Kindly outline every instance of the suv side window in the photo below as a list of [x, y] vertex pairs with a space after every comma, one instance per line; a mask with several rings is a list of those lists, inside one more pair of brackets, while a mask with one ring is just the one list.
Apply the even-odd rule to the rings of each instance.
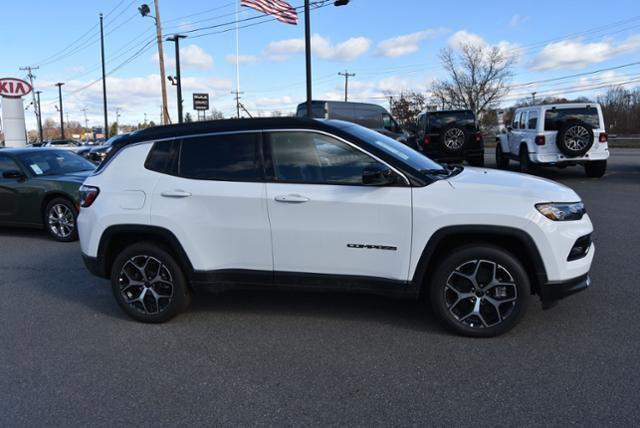
[[340, 184], [357, 185], [362, 184], [363, 170], [365, 166], [379, 162], [353, 147], [334, 138], [322, 134], [310, 132], [274, 132], [269, 135], [270, 146], [276, 180], [282, 182], [298, 182], [316, 184]]
[[179, 176], [186, 178], [208, 180], [231, 181], [259, 181], [263, 180], [262, 159], [260, 151], [260, 133], [238, 133], [236, 134], [215, 135], [182, 139], [179, 166]]
[[0, 179], [3, 179], [2, 175], [4, 172], [11, 171], [21, 171], [21, 170], [18, 166], [15, 161], [7, 156], [4, 156], [0, 155]]
[[527, 116], [528, 112], [527, 111], [523, 111], [521, 114], [520, 118], [519, 129], [525, 129], [527, 128], [526, 123], [527, 125]]
[[539, 115], [537, 110], [533, 110], [529, 112], [528, 120], [528, 124], [527, 128], [530, 130], [536, 130], [537, 128], [538, 119]]
[[179, 144], [179, 140], [172, 140], [170, 141], [163, 141], [155, 142], [148, 155], [144, 165], [146, 169], [166, 174], [175, 175], [177, 166]]
[[512, 128], [514, 129], [518, 129], [520, 124], [520, 119], [522, 112], [516, 112], [516, 115], [515, 113], [514, 118], [512, 124]]

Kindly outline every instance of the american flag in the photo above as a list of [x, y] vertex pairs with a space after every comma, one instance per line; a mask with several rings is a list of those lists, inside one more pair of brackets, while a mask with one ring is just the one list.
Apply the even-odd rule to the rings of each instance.
[[289, 3], [279, 0], [241, 0], [241, 5], [252, 8], [269, 15], [273, 15], [278, 21], [288, 24], [297, 25], [298, 19], [296, 9], [292, 7]]

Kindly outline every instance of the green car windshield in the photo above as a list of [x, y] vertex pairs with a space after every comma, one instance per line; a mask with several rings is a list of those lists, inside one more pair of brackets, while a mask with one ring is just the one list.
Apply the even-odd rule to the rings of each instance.
[[91, 162], [73, 153], [61, 150], [49, 150], [41, 149], [41, 150], [18, 154], [17, 156], [22, 163], [30, 172], [36, 176], [44, 176], [61, 175], [85, 171], [91, 171], [96, 168]]

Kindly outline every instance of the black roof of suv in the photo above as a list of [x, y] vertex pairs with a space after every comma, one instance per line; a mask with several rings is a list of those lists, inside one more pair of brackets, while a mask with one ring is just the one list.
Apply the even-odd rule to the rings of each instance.
[[[361, 137], [358, 130], [365, 130], [385, 139], [383, 135], [353, 123], [336, 120], [323, 120], [294, 117], [281, 118], [229, 119], [209, 121], [204, 121], [154, 127], [136, 131], [113, 142], [111, 150], [104, 160], [96, 170], [98, 174], [122, 148], [135, 143], [166, 139], [181, 138], [206, 134], [223, 133], [234, 133], [246, 131], [293, 130], [316, 130], [328, 133], [352, 142], [360, 146], [366, 147], [367, 151], [388, 163], [401, 169], [413, 185], [423, 186], [434, 180], [417, 170], [410, 168], [370, 141], [370, 137]], [[394, 139], [392, 143], [398, 143]]]

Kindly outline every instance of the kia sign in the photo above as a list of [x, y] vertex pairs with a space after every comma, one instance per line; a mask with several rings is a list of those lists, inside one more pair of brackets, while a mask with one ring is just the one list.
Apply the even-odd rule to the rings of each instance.
[[29, 83], [19, 79], [13, 78], [0, 78], [0, 96], [4, 97], [13, 98], [20, 98], [28, 94], [32, 91], [32, 87]]
[[193, 93], [193, 109], [197, 111], [205, 111], [209, 110], [209, 94], [207, 93]]

